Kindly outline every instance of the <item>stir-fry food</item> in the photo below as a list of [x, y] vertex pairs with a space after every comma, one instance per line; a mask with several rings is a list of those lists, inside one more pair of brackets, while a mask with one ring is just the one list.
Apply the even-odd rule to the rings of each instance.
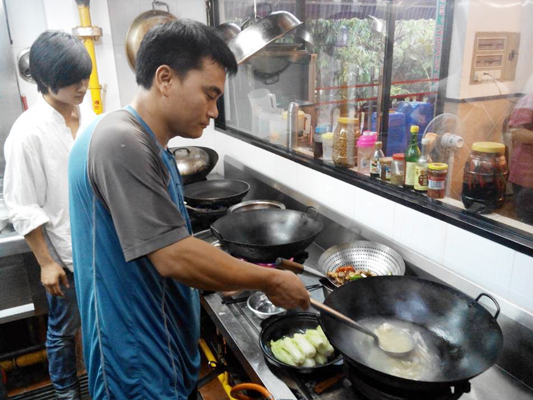
[[334, 271], [329, 271], [327, 274], [329, 278], [333, 279], [336, 284], [340, 286], [348, 282], [362, 278], [371, 277], [376, 276], [376, 274], [368, 270], [362, 269], [357, 269], [351, 265], [347, 265], [336, 268]]

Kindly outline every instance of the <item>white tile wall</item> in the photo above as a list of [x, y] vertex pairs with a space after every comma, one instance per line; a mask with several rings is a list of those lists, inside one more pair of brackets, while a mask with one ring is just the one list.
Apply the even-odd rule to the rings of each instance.
[[509, 295], [509, 301], [516, 304], [522, 308], [533, 311], [533, 258], [532, 258], [520, 253], [516, 253], [513, 268], [511, 279]]
[[438, 263], [442, 264], [444, 260], [444, 248], [447, 224], [434, 218], [427, 216], [421, 218], [421, 214], [414, 210], [396, 203], [395, 209], [394, 230], [393, 238], [398, 242], [424, 255], [428, 258]]
[[[467, 231], [451, 225], [447, 225], [444, 253], [444, 266], [463, 276], [503, 298], [507, 299], [509, 294], [515, 251]], [[533, 303], [530, 308], [533, 310]]]
[[[318, 202], [329, 206], [357, 223], [389, 237], [395, 242], [414, 250], [424, 257], [437, 263], [447, 270], [464, 277], [487, 292], [492, 293], [528, 311], [533, 313], [533, 259], [506, 247], [386, 199], [260, 149], [253, 150], [254, 146], [219, 132], [214, 132], [215, 149], [221, 157], [218, 167], [221, 174], [224, 155], [230, 155], [250, 167], [300, 192]], [[295, 179], [294, 170], [298, 171]]]
[[388, 237], [392, 238], [394, 233], [394, 217], [396, 204], [386, 199], [359, 188], [355, 188], [354, 219], [358, 222]]

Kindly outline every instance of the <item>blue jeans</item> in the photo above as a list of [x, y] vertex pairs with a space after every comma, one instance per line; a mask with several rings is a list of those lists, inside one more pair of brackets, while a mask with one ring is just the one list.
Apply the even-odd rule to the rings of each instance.
[[74, 278], [73, 274], [69, 271], [65, 269], [70, 288], [61, 287], [65, 297], [52, 296], [47, 291], [47, 296], [49, 309], [48, 314], [48, 325], [46, 345], [49, 363], [49, 374], [56, 391], [60, 391], [71, 388], [76, 387], [78, 383], [76, 359], [75, 336], [80, 326], [80, 319], [76, 294]]

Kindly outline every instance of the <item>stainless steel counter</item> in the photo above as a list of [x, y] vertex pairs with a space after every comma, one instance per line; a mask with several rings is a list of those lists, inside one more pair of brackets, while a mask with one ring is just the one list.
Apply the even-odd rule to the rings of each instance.
[[[236, 356], [252, 380], [265, 386], [273, 395], [275, 399], [352, 399], [356, 400], [363, 399], [357, 393], [346, 378], [320, 395], [314, 394], [313, 387], [319, 382], [327, 378], [327, 375], [316, 376], [299, 374], [270, 368], [263, 355], [259, 346], [259, 338], [262, 320], [255, 316], [247, 307], [245, 302], [227, 305], [223, 303], [224, 298], [217, 293], [207, 295], [202, 297], [202, 305], [223, 335]], [[516, 379], [497, 366], [493, 366], [489, 370], [470, 381], [471, 391], [461, 396], [460, 400], [533, 400], [533, 390]], [[304, 265], [316, 269], [319, 256], [325, 250], [313, 243], [307, 250], [310, 255]], [[315, 277], [301, 276], [304, 283], [310, 285], [319, 283]], [[312, 291], [312, 297], [320, 301], [324, 301], [323, 290]], [[209, 233], [205, 233], [199, 237], [209, 242], [214, 240]], [[240, 298], [250, 293], [240, 293]]]

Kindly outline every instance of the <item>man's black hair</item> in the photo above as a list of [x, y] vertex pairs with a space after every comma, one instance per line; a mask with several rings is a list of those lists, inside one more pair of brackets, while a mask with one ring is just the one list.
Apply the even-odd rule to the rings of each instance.
[[89, 78], [92, 70], [92, 66], [91, 59], [86, 49], [81, 41], [75, 37], [67, 33], [58, 31], [44, 31], [36, 40], [31, 47], [30, 52], [30, 74], [37, 84], [39, 92], [47, 95], [49, 87], [55, 94], [62, 88], [72, 85]]
[[156, 26], [147, 33], [142, 42], [136, 58], [136, 80], [138, 84], [146, 89], [151, 89], [156, 70], [162, 65], [167, 65], [173, 69], [180, 78], [184, 79], [188, 72], [193, 69], [201, 70], [204, 58], [209, 58], [222, 67], [227, 73], [234, 75], [237, 71], [237, 65], [234, 55], [214, 29], [199, 22], [190, 20], [179, 20]]

